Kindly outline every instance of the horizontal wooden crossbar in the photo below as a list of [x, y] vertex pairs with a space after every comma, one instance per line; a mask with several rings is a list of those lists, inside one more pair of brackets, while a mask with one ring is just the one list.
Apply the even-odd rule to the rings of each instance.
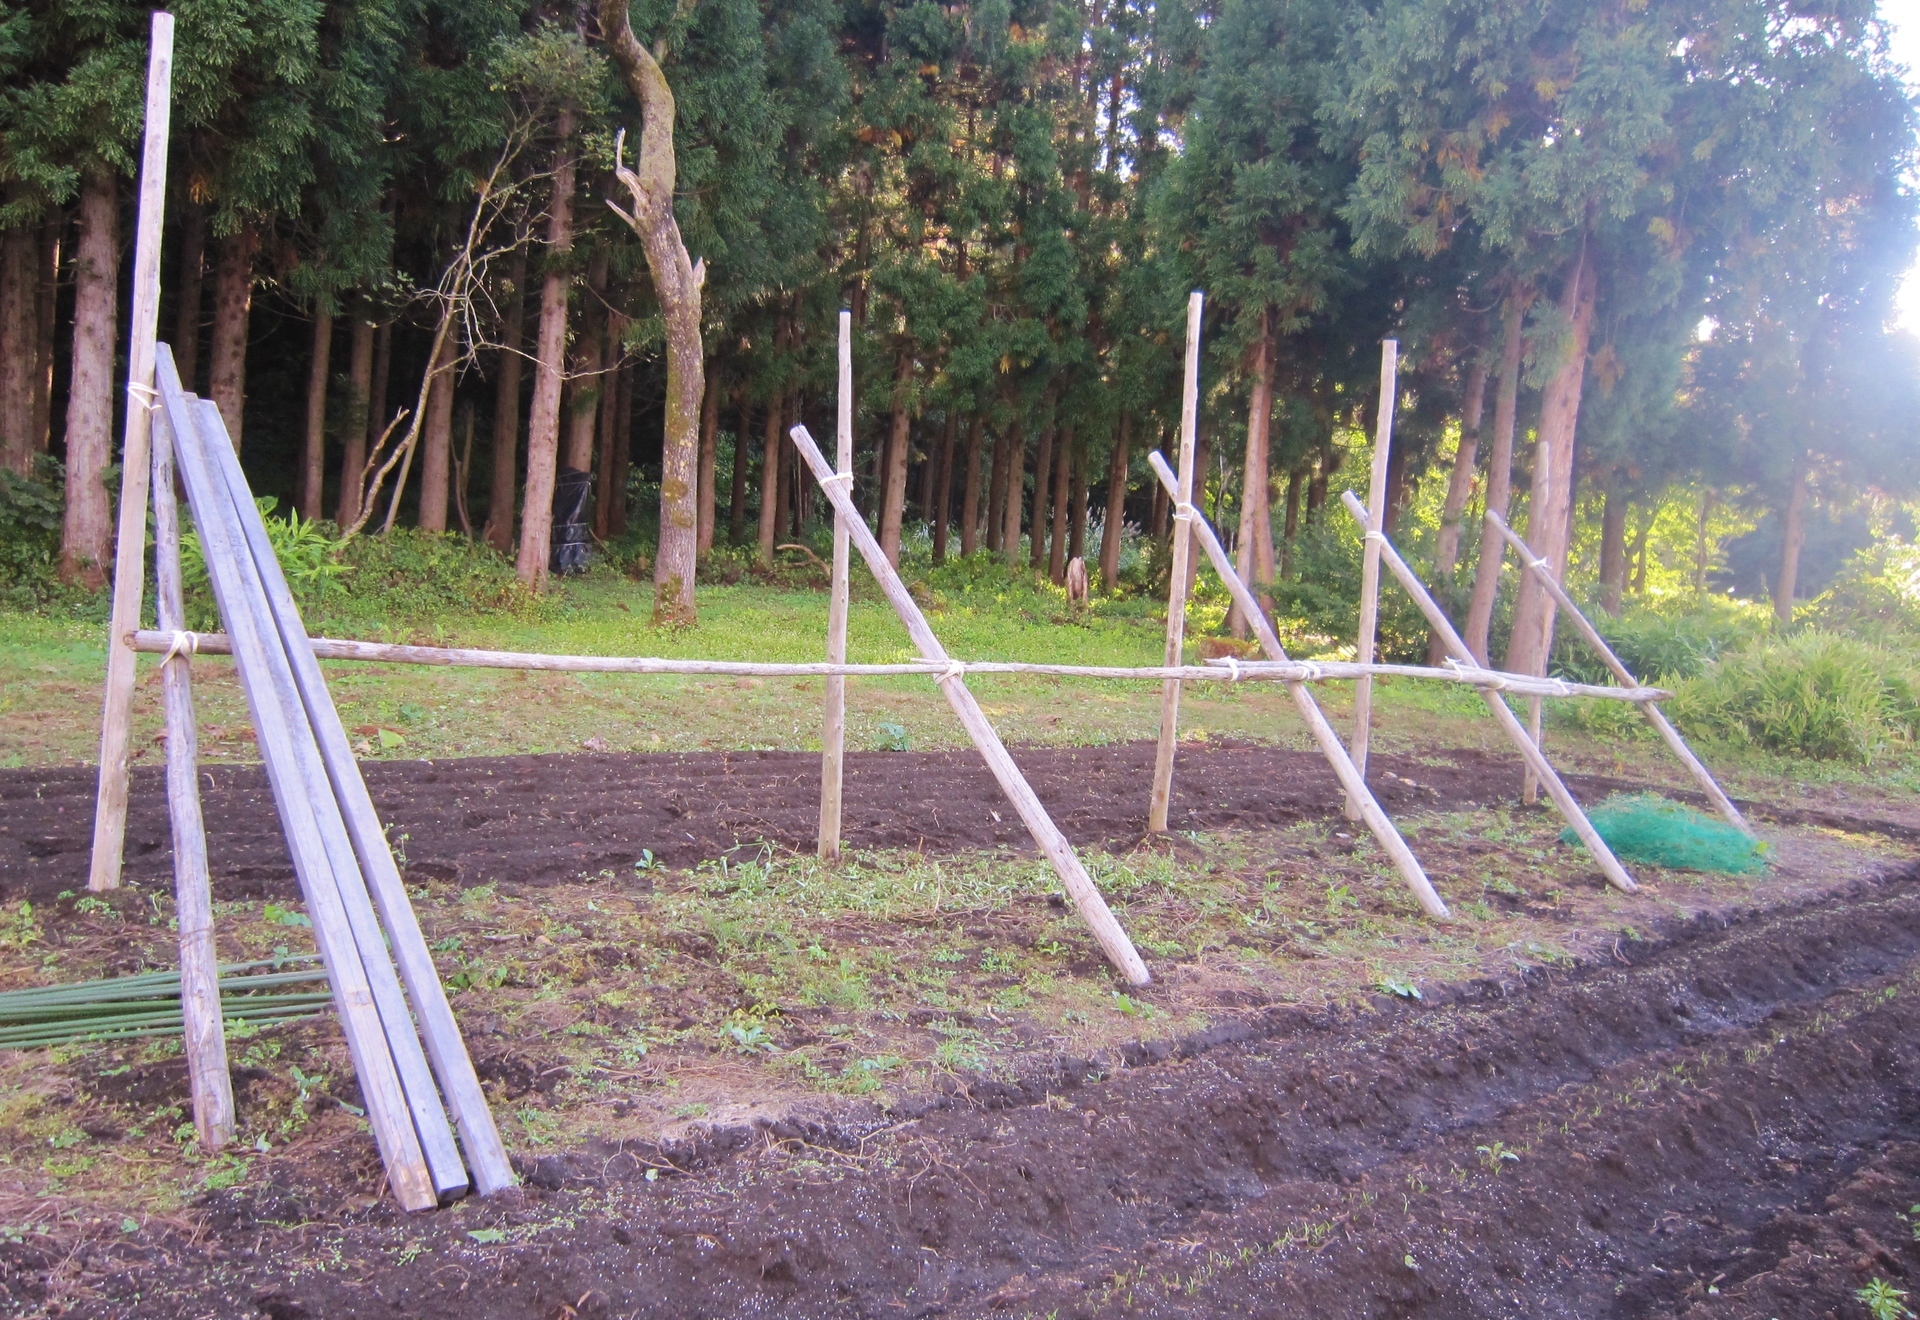
[[[1133, 667], [963, 661], [937, 663], [921, 660], [889, 664], [778, 663], [648, 657], [568, 656], [313, 638], [312, 653], [319, 659], [542, 671], [782, 677], [1025, 674], [1101, 679], [1235, 682], [1244, 680], [1298, 682], [1351, 680], [1369, 674], [1451, 682], [1522, 695], [1649, 702], [1667, 699], [1672, 694], [1659, 688], [1588, 685], [1457, 665], [1443, 668], [1405, 665], [1223, 659], [1202, 665]], [[146, 653], [231, 654], [226, 635], [142, 630], [130, 635], [134, 650]]]

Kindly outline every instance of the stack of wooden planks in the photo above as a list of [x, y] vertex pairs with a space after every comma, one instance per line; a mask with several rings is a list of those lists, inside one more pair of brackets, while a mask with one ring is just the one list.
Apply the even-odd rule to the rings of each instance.
[[[156, 352], [155, 475], [175, 466], [191, 510], [272, 789], [391, 1188], [403, 1207], [418, 1211], [475, 1189], [484, 1195], [512, 1184], [512, 1170], [387, 842], [257, 507], [217, 408], [183, 390], [170, 350], [163, 343]], [[162, 628], [178, 629], [179, 538], [171, 479], [154, 482]], [[211, 1005], [213, 1035], [218, 1038], [218, 998]], [[196, 1033], [190, 1020], [187, 1035], [191, 1053]]]

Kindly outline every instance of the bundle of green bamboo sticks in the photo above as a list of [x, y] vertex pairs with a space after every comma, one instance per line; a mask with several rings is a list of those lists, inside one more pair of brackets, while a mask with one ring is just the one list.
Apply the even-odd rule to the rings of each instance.
[[[179, 972], [174, 970], [0, 992], [0, 1049], [26, 1049], [91, 1040], [172, 1035], [183, 1031]], [[332, 997], [328, 989], [288, 991], [282, 987], [310, 985], [327, 980], [317, 955], [302, 955], [238, 964], [222, 964], [218, 981], [222, 1015], [230, 1024], [241, 1020], [258, 1026], [315, 1014], [327, 1007]]]

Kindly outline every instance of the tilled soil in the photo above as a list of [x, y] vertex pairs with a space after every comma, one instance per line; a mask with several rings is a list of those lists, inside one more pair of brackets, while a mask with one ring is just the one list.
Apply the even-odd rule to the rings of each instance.
[[[691, 754], [575, 754], [364, 764], [369, 789], [413, 876], [462, 884], [559, 882], [608, 868], [625, 871], [646, 851], [670, 866], [692, 865], [746, 845], [811, 849], [818, 834], [820, 758], [806, 753], [736, 752]], [[849, 753], [842, 838], [853, 848], [915, 848], [935, 852], [1032, 845], [1023, 826], [976, 753]], [[1187, 745], [1178, 754], [1170, 819], [1175, 830], [1263, 827], [1338, 816], [1342, 797], [1321, 755], [1260, 745]], [[96, 773], [77, 768], [0, 771], [0, 901], [46, 897], [85, 885]], [[1125, 847], [1143, 835], [1154, 747], [1137, 743], [1099, 747], [1015, 749], [1015, 758], [1061, 829], [1078, 846]], [[257, 765], [205, 766], [201, 781], [215, 896], [226, 899], [292, 896], [298, 892], [271, 795]], [[1519, 758], [1462, 749], [1421, 757], [1375, 754], [1369, 780], [1390, 814], [1459, 809], [1518, 799]], [[160, 770], [134, 771], [126, 839], [126, 875], [135, 880], [171, 884], [171, 844]], [[1774, 820], [1863, 828], [1906, 840], [1920, 839], [1920, 822], [1864, 822], [1802, 807], [1769, 809]], [[1587, 800], [1639, 785], [1605, 777], [1572, 775], [1568, 784]]]
[[[95, 1296], [76, 1315], [437, 1317], [1094, 1315], [1497, 1317], [1590, 1316], [1864, 1316], [1854, 1292], [1878, 1277], [1903, 1290], [1920, 1270], [1907, 1207], [1920, 1200], [1920, 873], [1909, 869], [1803, 909], [1686, 927], [1661, 942], [1621, 942], [1610, 961], [1509, 986], [1476, 985], [1435, 1002], [1320, 1014], [1281, 1009], [1219, 1024], [1204, 1037], [1096, 1062], [1060, 1058], [1043, 1078], [948, 1095], [861, 1121], [709, 1131], [697, 1145], [560, 1152], [527, 1164], [524, 1188], [440, 1214], [405, 1218], [383, 1201], [338, 1209], [324, 1188], [241, 1187], [205, 1199], [206, 1231], [92, 1248]], [[0, 1244], [0, 1275], [24, 1302], [37, 1264]]]

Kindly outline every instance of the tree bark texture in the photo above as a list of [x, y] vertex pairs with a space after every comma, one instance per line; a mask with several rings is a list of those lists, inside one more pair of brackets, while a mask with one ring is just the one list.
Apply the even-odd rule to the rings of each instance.
[[744, 535], [748, 468], [748, 439], [751, 429], [751, 405], [744, 386], [739, 391], [739, 405], [734, 437], [730, 477], [729, 544], [738, 546]]
[[961, 518], [961, 553], [963, 557], [972, 555], [979, 548], [981, 507], [980, 492], [984, 419], [977, 410], [969, 424]]
[[704, 555], [712, 549], [717, 515], [717, 447], [722, 391], [717, 385], [717, 367], [709, 368], [706, 379], [710, 383], [703, 398], [698, 475], [698, 493], [697, 553]]
[[1013, 448], [1020, 443], [1018, 421], [996, 428], [986, 502], [987, 517], [984, 538], [989, 553], [1001, 553], [1003, 548], [1007, 478]]
[[932, 462], [932, 501], [931, 520], [932, 560], [935, 565], [944, 564], [949, 545], [953, 461], [957, 424], [956, 413], [949, 407], [944, 418]]
[[513, 545], [517, 477], [528, 255], [525, 246], [516, 248], [511, 259], [506, 289], [496, 292], [504, 307], [501, 348], [498, 355], [492, 430], [492, 462], [488, 517], [481, 536], [502, 555]]
[[[1442, 589], [1441, 599], [1446, 600], [1457, 564], [1461, 525], [1474, 483], [1488, 372], [1485, 363], [1476, 359], [1469, 371], [1463, 403], [1460, 438], [1452, 466], [1436, 541], [1434, 572], [1436, 586]], [[1438, 659], [1430, 659], [1430, 663], [1439, 664]]]
[[1107, 496], [1102, 532], [1102, 543], [1099, 568], [1101, 590], [1111, 594], [1116, 588], [1123, 537], [1125, 508], [1129, 469], [1132, 414], [1124, 411], [1120, 416], [1116, 443], [1110, 455]]
[[221, 241], [216, 267], [208, 394], [220, 411], [236, 453], [242, 448], [242, 423], [246, 385], [246, 357], [250, 327], [251, 298], [259, 235], [250, 225]]
[[1086, 549], [1089, 501], [1088, 497], [1089, 483], [1087, 444], [1084, 433], [1078, 433], [1072, 451], [1070, 529], [1068, 553], [1069, 560], [1078, 559], [1084, 561]]
[[603, 306], [609, 262], [603, 247], [596, 250], [589, 263], [571, 373], [567, 382], [566, 433], [562, 462], [565, 469], [594, 471], [594, 443], [604, 379], [607, 314]]
[[363, 312], [350, 317], [349, 352], [347, 376], [348, 406], [343, 428], [343, 442], [335, 520], [340, 527], [350, 526], [357, 515], [361, 470], [364, 466], [373, 369], [375, 330]]
[[34, 378], [38, 357], [36, 278], [38, 235], [33, 228], [23, 226], [0, 234], [0, 465], [19, 476], [30, 476], [39, 449], [33, 432]]
[[528, 423], [527, 468], [516, 571], [519, 580], [533, 590], [543, 590], [548, 578], [551, 547], [552, 505], [556, 479], [570, 284], [569, 262], [573, 230], [572, 206], [575, 176], [573, 111], [565, 108], [557, 117], [556, 134], [558, 141], [546, 241], [548, 251], [542, 278], [541, 314], [537, 332], [535, 381]]
[[59, 572], [62, 580], [95, 590], [106, 583], [112, 532], [110, 502], [104, 479], [110, 457], [115, 394], [114, 375], [117, 311], [118, 221], [117, 180], [111, 172], [90, 172], [83, 178], [79, 198], [79, 232], [74, 267], [75, 301], [70, 392], [66, 422], [66, 493]]
[[[1254, 373], [1249, 409], [1241, 508], [1235, 566], [1243, 581], [1253, 582], [1261, 559], [1260, 542], [1265, 539], [1265, 562], [1270, 565], [1273, 557], [1270, 509], [1268, 503], [1269, 440], [1274, 372], [1270, 314], [1263, 311], [1260, 337], [1255, 348]], [[1237, 604], [1230, 611], [1231, 631], [1236, 638], [1245, 638], [1251, 633], [1251, 622], [1243, 616]], [[1263, 609], [1270, 608], [1263, 594], [1261, 601]], [[1266, 581], [1271, 582], [1271, 568]]]
[[[1516, 294], [1509, 296], [1503, 308], [1502, 343], [1485, 501], [1485, 511], [1505, 518], [1510, 500], [1513, 454], [1517, 417], [1518, 388], [1524, 352], [1524, 319], [1529, 299]], [[1505, 541], [1490, 523], [1483, 525], [1475, 579], [1463, 639], [1475, 659], [1483, 666], [1488, 663], [1490, 626], [1498, 594]]]
[[[1050, 414], [1041, 430], [1035, 462], [1033, 490], [1029, 528], [1028, 567], [1037, 573], [1046, 562], [1051, 493], [1057, 428]], [[1017, 561], [1018, 544], [1017, 525], [1018, 490], [1016, 486], [1015, 495], [1016, 516], [1012, 521], [1015, 525], [1013, 558]]]
[[879, 541], [889, 563], [898, 569], [905, 508], [911, 437], [910, 395], [913, 372], [913, 355], [904, 348], [897, 352], [888, 441], [882, 473], [883, 494]]
[[777, 394], [768, 402], [764, 428], [758, 537], [758, 560], [763, 565], [771, 565], [776, 538], [780, 499], [781, 411], [782, 398]]
[[696, 269], [687, 252], [672, 209], [676, 167], [674, 151], [675, 100], [656, 56], [637, 41], [630, 26], [628, 0], [600, 0], [601, 27], [611, 51], [642, 107], [642, 132], [636, 169], [618, 172], [633, 201], [626, 218], [641, 238], [664, 323], [667, 353], [666, 410], [663, 445], [659, 543], [654, 568], [656, 621], [690, 625], [696, 621], [695, 586], [698, 535], [697, 488], [698, 429], [704, 390], [704, 356], [701, 327], [704, 263]]
[[1804, 547], [1809, 489], [1810, 459], [1803, 451], [1795, 460], [1782, 519], [1783, 530], [1781, 552], [1774, 592], [1774, 611], [1777, 624], [1782, 628], [1790, 626], [1792, 621], [1800, 558]]
[[[1575, 470], [1575, 437], [1597, 289], [1597, 263], [1584, 246], [1568, 274], [1560, 306], [1570, 328], [1562, 359], [1544, 388], [1527, 540], [1557, 582], [1564, 582], [1568, 552]], [[1543, 675], [1552, 637], [1555, 602], [1531, 574], [1523, 574], [1516, 602], [1513, 635], [1507, 654], [1507, 668], [1523, 674]]]
[[418, 526], [422, 531], [445, 532], [448, 527], [448, 504], [450, 488], [452, 429], [456, 379], [453, 367], [455, 353], [454, 336], [450, 332], [442, 341], [431, 368], [433, 376], [428, 395], [422, 435], [421, 484], [418, 507]]
[[1049, 580], [1056, 585], [1064, 585], [1068, 542], [1070, 535], [1072, 456], [1075, 430], [1070, 424], [1060, 427], [1055, 442], [1053, 472], [1050, 482], [1051, 521], [1047, 559]]
[[66, 226], [64, 213], [56, 209], [43, 222], [37, 269], [37, 352], [33, 383], [33, 416], [30, 432], [37, 454], [47, 454], [51, 446], [51, 418], [56, 349], [59, 277]]
[[315, 521], [323, 516], [326, 404], [330, 378], [333, 320], [331, 307], [322, 302], [315, 309], [312, 324], [304, 440], [297, 505], [302, 518]]
[[205, 209], [189, 201], [182, 218], [182, 233], [179, 257], [176, 317], [172, 349], [179, 376], [187, 392], [197, 391], [197, 372], [203, 324], [204, 285], [207, 233]]

